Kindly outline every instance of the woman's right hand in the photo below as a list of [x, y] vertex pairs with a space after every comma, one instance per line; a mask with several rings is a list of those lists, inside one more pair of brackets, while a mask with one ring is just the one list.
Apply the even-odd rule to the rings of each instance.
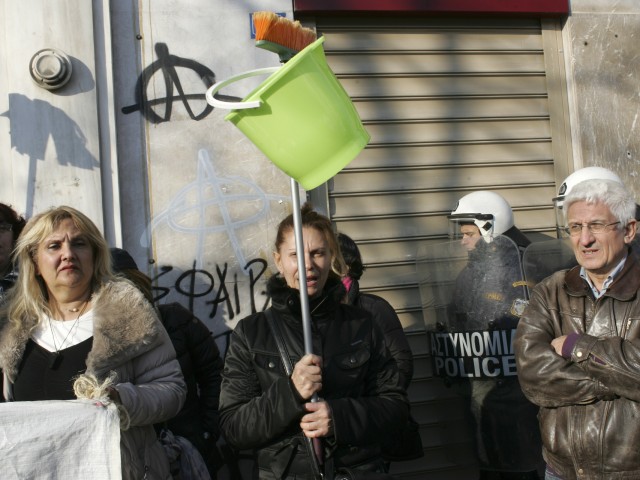
[[291, 377], [294, 386], [301, 397], [305, 400], [309, 400], [313, 394], [319, 392], [322, 387], [322, 358], [316, 355], [311, 354], [307, 354], [300, 359], [295, 365]]

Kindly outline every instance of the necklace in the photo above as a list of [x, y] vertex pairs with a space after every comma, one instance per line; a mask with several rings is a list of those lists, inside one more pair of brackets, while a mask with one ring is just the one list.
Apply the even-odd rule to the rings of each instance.
[[[73, 323], [67, 334], [62, 341], [59, 348], [56, 343], [56, 336], [52, 326], [51, 319], [48, 315], [48, 320], [54, 346], [55, 352], [51, 361], [49, 365], [49, 369], [56, 370], [60, 364], [63, 358], [61, 352], [64, 348], [65, 343], [66, 343], [70, 336], [72, 331], [74, 330], [78, 323], [80, 318], [83, 314], [85, 310], [88, 305], [89, 301], [87, 300], [84, 304], [77, 317]], [[78, 311], [78, 309], [74, 309], [70, 311]]]
[[[70, 308], [65, 308], [66, 311], [70, 312], [75, 313], [80, 311], [80, 308], [78, 307], [74, 307]], [[85, 303], [89, 300], [91, 299], [92, 295], [91, 291], [89, 294], [88, 300], [85, 300]], [[85, 308], [86, 304], [85, 306], [84, 304], [82, 308]]]

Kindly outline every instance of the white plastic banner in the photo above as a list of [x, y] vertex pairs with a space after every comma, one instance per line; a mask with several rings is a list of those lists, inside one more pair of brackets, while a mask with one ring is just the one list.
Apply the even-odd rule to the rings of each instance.
[[10, 402], [0, 404], [0, 454], [1, 476], [3, 480], [18, 479], [72, 479], [121, 480], [120, 437], [119, 415], [114, 404], [103, 406], [92, 400], [72, 400], [66, 401]]

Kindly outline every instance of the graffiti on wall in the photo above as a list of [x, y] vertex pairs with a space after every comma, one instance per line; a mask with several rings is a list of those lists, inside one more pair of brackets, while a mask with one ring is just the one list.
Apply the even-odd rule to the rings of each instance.
[[[198, 163], [196, 179], [178, 191], [167, 207], [153, 218], [148, 230], [142, 235], [141, 244], [146, 247], [152, 232], [161, 224], [168, 225], [173, 231], [194, 237], [198, 240], [195, 255], [195, 268], [202, 268], [206, 240], [209, 235], [217, 233], [225, 233], [228, 237], [235, 256], [239, 264], [247, 264], [239, 234], [240, 230], [255, 224], [266, 216], [270, 210], [270, 202], [275, 201], [281, 203], [291, 200], [288, 196], [267, 193], [251, 180], [238, 176], [219, 177], [216, 173], [209, 154], [204, 148], [198, 151]], [[255, 207], [253, 212], [248, 213], [242, 206], [250, 202]], [[220, 219], [218, 224], [213, 222], [213, 218]], [[217, 214], [206, 213], [215, 210]], [[231, 205], [237, 206], [232, 212]]]
[[[256, 257], [245, 264], [242, 269], [249, 278], [247, 283], [239, 281], [237, 271], [230, 272], [228, 264], [215, 266], [215, 273], [195, 267], [195, 260], [191, 268], [182, 272], [170, 265], [164, 265], [152, 280], [154, 302], [163, 303], [166, 297], [173, 293], [173, 300], [184, 305], [210, 327], [224, 354], [228, 346], [229, 336], [232, 330], [221, 318], [211, 322], [224, 313], [231, 320], [262, 311], [268, 306], [269, 300], [263, 285], [268, 266], [266, 260]], [[176, 274], [170, 279], [171, 273]], [[244, 307], [248, 302], [248, 308]]]
[[[206, 66], [194, 60], [177, 56], [169, 53], [169, 47], [164, 43], [156, 43], [155, 48], [157, 60], [144, 69], [137, 81], [135, 89], [136, 104], [121, 108], [124, 114], [128, 114], [138, 111], [150, 122], [156, 124], [170, 121], [173, 109], [173, 101], [180, 101], [191, 119], [197, 121], [201, 120], [208, 116], [214, 108], [205, 101], [205, 91], [215, 83], [215, 73]], [[181, 81], [181, 74], [195, 73], [205, 87], [200, 91], [193, 93], [186, 92]], [[157, 75], [161, 75], [166, 97], [149, 99], [148, 92]], [[216, 95], [223, 100], [234, 101], [240, 101], [238, 97], [222, 95]], [[198, 107], [192, 107], [192, 102], [196, 103]]]
[[[264, 250], [263, 240], [269, 238], [262, 223], [270, 214], [272, 203], [280, 204], [291, 201], [289, 196], [269, 193], [249, 179], [239, 176], [222, 176], [218, 174], [207, 150], [199, 149], [195, 178], [172, 195], [166, 207], [155, 215], [141, 238], [141, 245], [149, 248], [149, 239], [154, 238], [157, 252], [161, 242], [169, 242], [191, 258], [189, 265], [177, 265], [164, 261], [170, 254], [159, 257], [157, 274], [153, 279], [155, 299], [160, 302], [179, 301], [212, 327], [214, 333], [229, 330], [225, 322], [263, 310], [268, 301], [264, 287], [268, 265], [266, 258], [255, 257], [256, 244]], [[217, 258], [221, 251], [227, 252], [225, 258]], [[217, 248], [224, 243], [224, 250]]]
[[[268, 300], [264, 287], [268, 272], [267, 253], [272, 239], [267, 227], [272, 216], [272, 206], [290, 202], [290, 196], [267, 192], [251, 179], [242, 175], [222, 175], [217, 171], [207, 148], [199, 148], [193, 177], [186, 170], [167, 177], [173, 170], [168, 167], [177, 154], [184, 155], [184, 147], [177, 151], [175, 145], [166, 150], [165, 138], [158, 139], [163, 149], [154, 154], [155, 128], [149, 138], [152, 162], [150, 182], [152, 190], [152, 217], [140, 238], [140, 245], [150, 250], [152, 242], [156, 266], [153, 280], [155, 300], [160, 303], [179, 302], [203, 320], [217, 336], [225, 336], [235, 320], [266, 308]], [[214, 108], [205, 101], [205, 92], [216, 80], [214, 71], [196, 60], [174, 55], [166, 43], [155, 43], [155, 61], [148, 65], [137, 78], [134, 104], [122, 108], [122, 114], [139, 112], [149, 124], [156, 125], [184, 119], [198, 122], [208, 117]], [[198, 139], [198, 128], [210, 140], [210, 125], [189, 127], [189, 138]], [[239, 97], [216, 94], [221, 100], [237, 102]]]
[[[247, 273], [250, 279], [247, 285], [247, 292], [250, 308], [249, 312], [243, 312], [241, 295], [237, 272], [233, 272], [233, 278], [228, 278], [228, 264], [215, 266], [215, 275], [204, 269], [195, 268], [195, 261], [191, 269], [181, 273], [167, 286], [162, 277], [174, 270], [173, 266], [163, 266], [158, 274], [153, 280], [154, 301], [159, 302], [173, 291], [186, 300], [188, 308], [193, 311], [195, 307], [194, 303], [198, 299], [202, 299], [209, 309], [208, 318], [213, 319], [218, 311], [218, 305], [223, 306], [231, 319], [240, 314], [249, 314], [264, 310], [268, 302], [265, 291], [261, 289], [259, 283], [267, 270], [267, 261], [260, 258], [254, 258], [241, 268]], [[260, 305], [256, 304], [256, 295], [263, 296], [263, 301]]]

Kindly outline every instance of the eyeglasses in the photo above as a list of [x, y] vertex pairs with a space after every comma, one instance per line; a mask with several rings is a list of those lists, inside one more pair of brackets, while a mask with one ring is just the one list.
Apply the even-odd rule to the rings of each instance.
[[619, 221], [607, 224], [599, 222], [592, 222], [584, 224], [577, 223], [571, 224], [563, 229], [563, 230], [571, 236], [577, 236], [581, 235], [583, 228], [586, 227], [590, 233], [595, 234], [601, 234], [606, 232], [610, 226], [616, 225], [622, 223]]
[[0, 232], [11, 232], [13, 228], [12, 224], [4, 222], [0, 222]]

